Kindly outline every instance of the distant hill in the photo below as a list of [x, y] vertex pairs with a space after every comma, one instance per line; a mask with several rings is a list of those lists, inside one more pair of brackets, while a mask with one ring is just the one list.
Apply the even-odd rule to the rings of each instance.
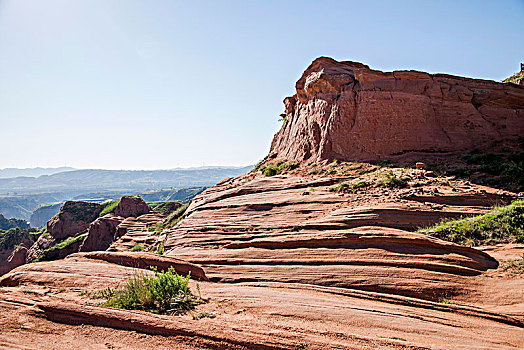
[[68, 200], [83, 200], [101, 202], [105, 200], [119, 198], [124, 195], [135, 195], [140, 193], [146, 201], [151, 202], [174, 200], [187, 201], [205, 188], [215, 184], [222, 179], [239, 175], [250, 171], [254, 166], [245, 167], [208, 167], [185, 169], [142, 171], [116, 170], [76, 170], [35, 177], [0, 178], [0, 213], [7, 217], [17, 218], [31, 221], [34, 226], [40, 226], [60, 207], [46, 206], [40, 210], [32, 217], [33, 212], [41, 205], [51, 203], [62, 203]]
[[35, 168], [10, 168], [0, 169], [0, 179], [4, 178], [23, 177], [38, 177], [44, 175], [51, 175], [62, 172], [71, 171], [76, 169], [70, 167], [44, 168], [39, 167]]
[[153, 170], [149, 171], [141, 170], [134, 171], [128, 170], [99, 170], [95, 169], [77, 170], [56, 173], [51, 175], [43, 175], [36, 177], [28, 177], [0, 178], [0, 193], [16, 193], [82, 190], [90, 190], [129, 189], [143, 191], [159, 189], [210, 186], [225, 178], [236, 176], [251, 170], [254, 166], [244, 167], [209, 167], [186, 169], [162, 170]]

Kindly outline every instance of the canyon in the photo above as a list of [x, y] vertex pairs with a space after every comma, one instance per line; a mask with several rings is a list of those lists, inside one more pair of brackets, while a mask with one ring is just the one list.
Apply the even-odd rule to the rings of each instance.
[[[455, 243], [418, 230], [448, 219], [475, 217], [523, 198], [518, 169], [509, 173], [471, 160], [493, 153], [497, 164], [519, 167], [524, 139], [524, 86], [413, 71], [380, 72], [358, 62], [340, 62], [322, 56], [311, 63], [296, 84], [296, 94], [284, 100], [283, 126], [274, 138], [268, 155], [253, 171], [223, 180], [194, 197], [179, 219], [153, 210], [139, 198], [129, 196], [104, 216], [99, 205], [82, 204], [81, 218], [60, 214], [48, 222], [47, 229], [56, 240], [84, 234], [82, 244], [53, 260], [23, 264], [0, 276], [0, 347], [13, 348], [71, 348], [276, 349], [444, 349], [454, 348], [511, 349], [524, 347], [524, 276], [517, 266], [524, 253], [524, 242], [487, 242], [474, 246]], [[150, 266], [160, 269], [172, 267], [180, 274], [191, 272], [190, 286], [209, 300], [197, 308], [199, 313], [211, 313], [217, 317], [194, 318], [191, 314], [172, 316], [104, 307], [88, 294], [120, 285], [137, 271], [151, 275]]]

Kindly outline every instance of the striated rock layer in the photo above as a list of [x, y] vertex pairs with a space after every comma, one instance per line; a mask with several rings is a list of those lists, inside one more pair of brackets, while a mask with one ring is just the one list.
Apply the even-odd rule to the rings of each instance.
[[296, 84], [296, 95], [284, 99], [285, 109], [283, 128], [275, 135], [271, 147], [270, 157], [300, 161], [338, 160], [373, 160], [414, 151], [436, 153], [478, 150], [491, 150], [496, 145], [511, 144], [524, 134], [524, 88], [514, 85], [441, 74], [432, 75], [424, 72], [410, 71], [380, 72], [358, 62], [338, 62], [326, 56], [315, 60], [306, 70]]

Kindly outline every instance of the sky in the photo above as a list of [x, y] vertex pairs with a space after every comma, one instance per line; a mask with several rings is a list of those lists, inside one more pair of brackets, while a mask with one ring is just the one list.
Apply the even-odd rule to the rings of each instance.
[[272, 137], [280, 129], [279, 115], [283, 110], [282, 99], [294, 93], [294, 84], [311, 61], [320, 56], [361, 62], [380, 70], [416, 69], [433, 73], [445, 73], [499, 81], [518, 71], [524, 59], [523, 36], [524, 0], [488, 1], [475, 0], [403, 1], [238, 0], [182, 1], [170, 0], [0, 0], [0, 167], [46, 167], [69, 166], [81, 168], [128, 169], [152, 169], [220, 165], [240, 166], [256, 163], [268, 153]]

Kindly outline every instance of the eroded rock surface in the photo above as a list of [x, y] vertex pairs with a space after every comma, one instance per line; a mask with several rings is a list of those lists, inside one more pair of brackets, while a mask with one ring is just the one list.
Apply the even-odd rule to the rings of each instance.
[[[450, 218], [466, 217], [485, 213], [494, 205], [510, 203], [518, 194], [475, 184], [453, 176], [442, 176], [417, 163], [429, 164], [424, 152], [457, 152], [474, 149], [490, 149], [495, 142], [510, 143], [522, 134], [522, 88], [491, 82], [417, 72], [381, 73], [361, 64], [321, 58], [312, 63], [297, 84], [297, 94], [285, 100], [286, 120], [283, 128], [276, 136], [266, 165], [282, 166], [279, 160], [297, 161], [293, 168], [280, 168], [281, 175], [267, 177], [258, 171], [225, 180], [195, 197], [179, 223], [160, 232], [165, 214], [153, 213], [136, 199], [129, 199], [129, 209], [120, 208], [92, 223], [84, 246], [112, 251], [73, 254], [62, 260], [22, 265], [0, 278], [0, 346], [20, 347], [50, 344], [54, 347], [143, 348], [292, 349], [445, 349], [453, 348], [508, 349], [524, 347], [524, 282], [517, 258], [524, 254], [524, 245], [514, 244], [473, 248], [458, 245], [415, 232], [419, 228]], [[100, 307], [99, 300], [88, 297], [95, 291], [118, 286], [136, 273], [153, 274], [148, 265], [162, 269], [171, 266], [200, 280], [199, 292], [210, 301], [188, 315], [170, 316]], [[365, 163], [327, 163], [331, 159], [370, 159], [416, 150], [416, 170]], [[131, 251], [154, 247], [165, 249], [165, 256]], [[388, 176], [403, 184], [380, 183]], [[217, 317], [199, 317], [211, 312]], [[189, 281], [195, 292], [196, 281]]]
[[397, 154], [420, 151], [430, 153], [462, 152], [474, 150], [490, 150], [497, 144], [511, 144], [524, 134], [524, 90], [521, 86], [441, 74], [431, 75], [425, 72], [411, 71], [382, 72], [356, 62], [338, 62], [326, 56], [315, 60], [306, 70], [296, 84], [296, 94], [285, 99], [285, 121], [283, 127], [274, 137], [270, 155], [277, 158], [299, 161], [342, 160], [374, 160]]

